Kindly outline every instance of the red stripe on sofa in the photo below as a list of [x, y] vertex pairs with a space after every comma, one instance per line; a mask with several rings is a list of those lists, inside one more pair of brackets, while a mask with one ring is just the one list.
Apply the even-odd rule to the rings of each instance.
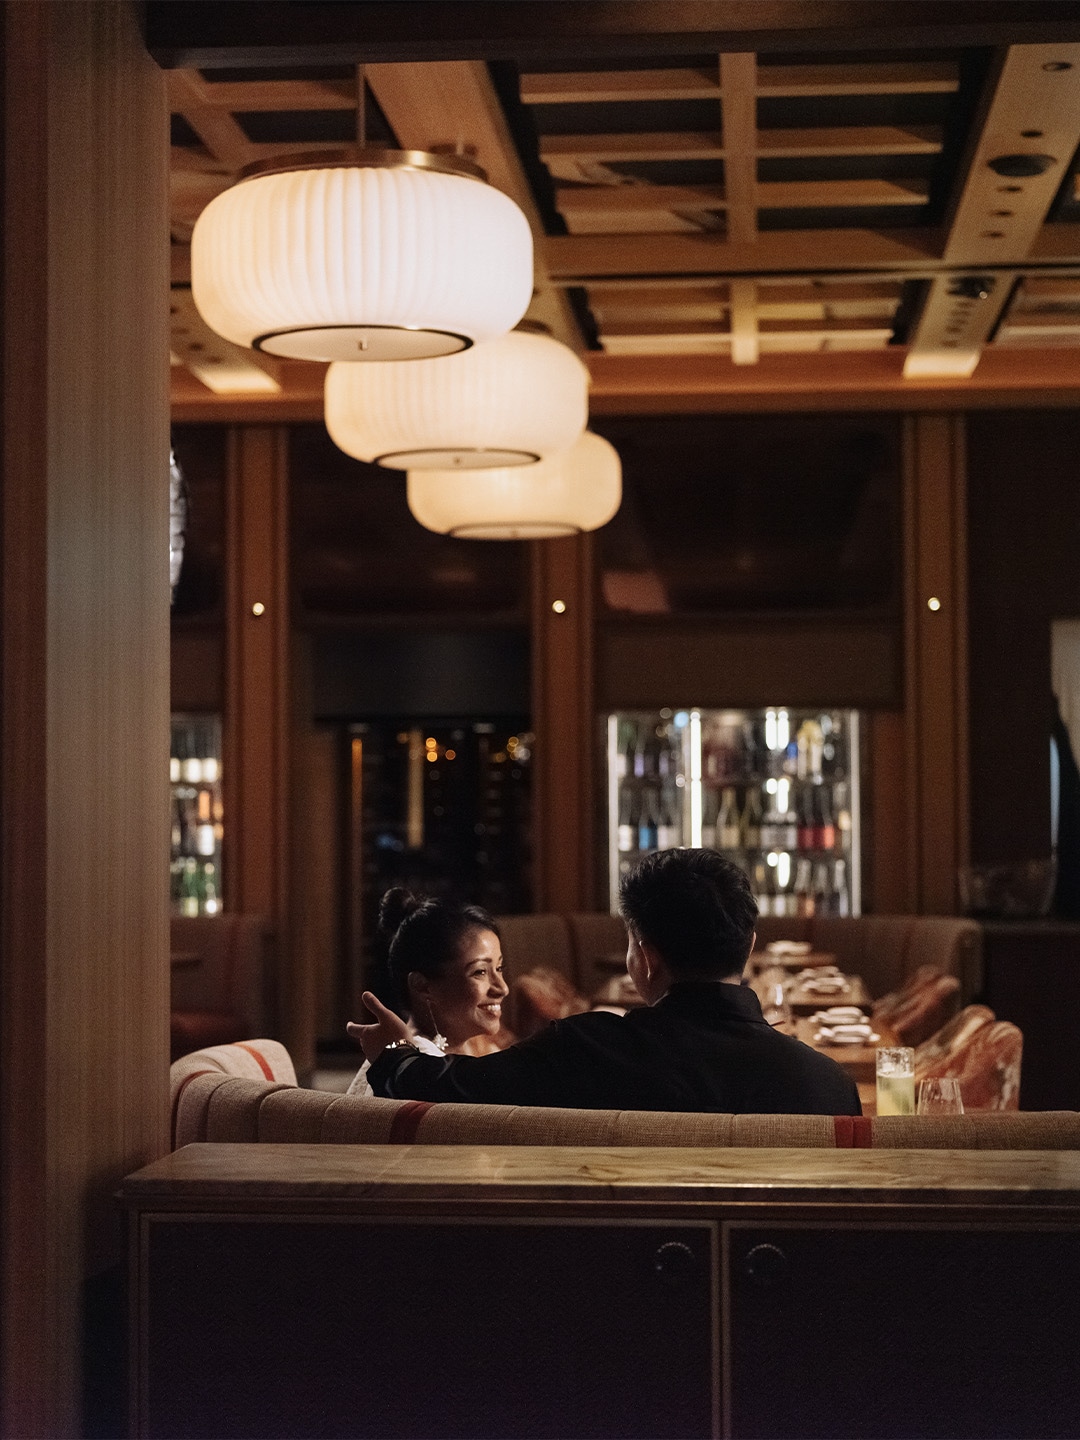
[[434, 1102], [411, 1101], [402, 1103], [402, 1107], [396, 1112], [392, 1120], [388, 1140], [389, 1144], [410, 1144], [415, 1142], [420, 1123]]
[[207, 1069], [195, 1071], [187, 1075], [179, 1082], [173, 1101], [171, 1123], [171, 1149], [176, 1150], [176, 1133], [179, 1103], [182, 1095], [192, 1080], [198, 1076], [207, 1074], [220, 1073], [214, 1069], [209, 1067]]
[[853, 1135], [852, 1142], [853, 1148], [873, 1148], [873, 1124], [872, 1117], [864, 1116], [851, 1117]]
[[834, 1116], [834, 1141], [836, 1148], [853, 1148], [853, 1116]]
[[264, 1056], [255, 1047], [243, 1042], [234, 1042], [239, 1048], [244, 1050], [255, 1058], [267, 1079], [271, 1081], [275, 1079], [271, 1066]]

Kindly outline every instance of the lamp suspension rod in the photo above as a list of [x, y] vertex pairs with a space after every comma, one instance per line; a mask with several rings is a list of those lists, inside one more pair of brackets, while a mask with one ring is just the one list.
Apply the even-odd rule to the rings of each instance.
[[365, 64], [357, 64], [356, 71], [357, 109], [356, 124], [356, 137], [358, 149], [363, 150], [367, 145]]

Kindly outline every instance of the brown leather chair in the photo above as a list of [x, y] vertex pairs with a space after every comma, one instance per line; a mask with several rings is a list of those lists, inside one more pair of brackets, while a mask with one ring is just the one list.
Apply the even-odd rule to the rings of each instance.
[[172, 1060], [202, 1047], [225, 1044], [264, 1032], [270, 1026], [271, 926], [263, 916], [228, 914], [212, 917], [172, 917], [170, 926], [172, 959], [171, 984], [171, 1056]]

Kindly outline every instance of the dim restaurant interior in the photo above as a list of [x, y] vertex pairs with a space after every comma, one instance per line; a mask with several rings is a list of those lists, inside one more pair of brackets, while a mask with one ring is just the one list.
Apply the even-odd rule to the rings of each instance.
[[[1080, 585], [1080, 19], [1071, 3], [658, 0], [387, 3], [22, 0], [4, 6], [0, 822], [0, 1433], [7, 1437], [89, 1435], [1080, 1435], [1066, 1343], [1080, 1316]], [[682, 847], [718, 849], [745, 869], [760, 917], [747, 977], [771, 1023], [833, 1059], [858, 1086], [863, 1115], [692, 1114], [361, 1098], [344, 1093], [363, 1057], [344, 1029], [389, 982], [378, 902], [390, 887], [478, 904], [498, 918], [508, 991], [493, 1049], [595, 1008], [634, 1011], [619, 886], [644, 856]], [[874, 1053], [900, 1045], [914, 1054], [897, 1113]], [[955, 1082], [963, 1114], [910, 1114], [915, 1088]], [[483, 1316], [484, 1368], [447, 1308]]]

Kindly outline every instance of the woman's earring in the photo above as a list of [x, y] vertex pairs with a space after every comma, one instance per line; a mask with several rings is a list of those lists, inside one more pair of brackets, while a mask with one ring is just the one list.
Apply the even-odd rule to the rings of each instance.
[[433, 1008], [429, 1001], [429, 1006], [430, 1028], [434, 1031], [433, 1042], [439, 1050], [445, 1052], [448, 1046], [448, 1039], [441, 1032], [435, 1018]]

